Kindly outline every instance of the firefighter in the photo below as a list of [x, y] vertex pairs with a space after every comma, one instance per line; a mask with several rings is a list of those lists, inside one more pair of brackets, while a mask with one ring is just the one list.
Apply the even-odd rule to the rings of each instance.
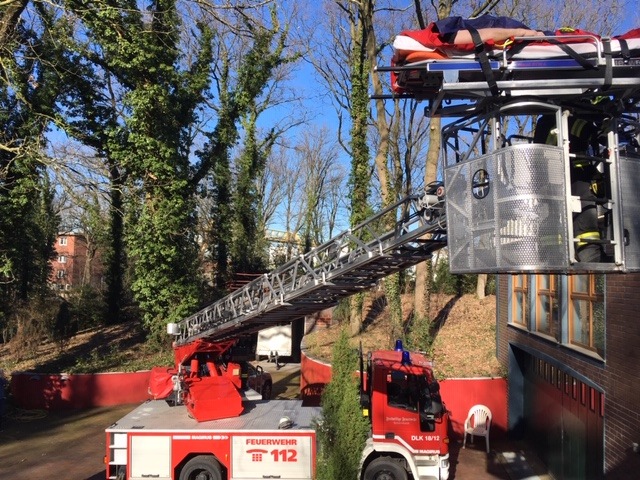
[[[599, 130], [594, 122], [572, 114], [569, 118], [569, 151], [576, 156], [572, 157], [570, 169], [572, 195], [580, 197], [581, 211], [573, 214], [573, 236], [577, 239], [575, 251], [576, 259], [580, 262], [601, 262], [605, 258], [603, 248], [600, 242], [600, 230], [598, 220], [598, 213], [597, 200], [603, 196], [603, 176], [591, 158], [599, 156], [599, 145], [598, 140]], [[555, 125], [555, 115], [543, 115], [537, 120], [534, 138], [534, 143], [541, 143], [557, 145], [557, 129]]]

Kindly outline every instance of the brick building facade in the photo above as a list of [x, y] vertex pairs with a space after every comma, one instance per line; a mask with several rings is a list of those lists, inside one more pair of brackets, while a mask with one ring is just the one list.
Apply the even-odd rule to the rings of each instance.
[[104, 281], [103, 276], [104, 268], [99, 251], [91, 246], [84, 235], [77, 233], [59, 233], [55, 245], [56, 256], [51, 263], [52, 267], [51, 286], [59, 292], [66, 292], [87, 285], [97, 289], [102, 289]]
[[497, 311], [497, 357], [508, 369], [508, 384], [509, 430], [514, 437], [524, 439], [531, 443], [557, 479], [637, 479], [640, 471], [640, 374], [637, 367], [640, 362], [640, 329], [637, 321], [640, 308], [640, 274], [566, 276], [542, 275], [500, 275], [498, 280]]

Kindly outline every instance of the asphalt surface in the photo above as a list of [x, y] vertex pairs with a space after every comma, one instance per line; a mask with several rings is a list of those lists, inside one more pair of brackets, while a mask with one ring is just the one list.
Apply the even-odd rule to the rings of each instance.
[[50, 478], [62, 480], [104, 480], [106, 476], [104, 462], [106, 437], [104, 429], [135, 407], [133, 404], [123, 406], [64, 412], [25, 411], [8, 408], [0, 430], [0, 479], [15, 480], [26, 480]]

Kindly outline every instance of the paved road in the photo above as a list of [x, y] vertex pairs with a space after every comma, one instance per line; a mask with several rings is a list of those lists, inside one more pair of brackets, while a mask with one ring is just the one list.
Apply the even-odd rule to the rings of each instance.
[[132, 409], [134, 405], [65, 412], [26, 412], [9, 409], [4, 419], [0, 436], [0, 479], [15, 480], [26, 480], [50, 478], [62, 480], [105, 480], [105, 469], [103, 461], [105, 453], [105, 428]]

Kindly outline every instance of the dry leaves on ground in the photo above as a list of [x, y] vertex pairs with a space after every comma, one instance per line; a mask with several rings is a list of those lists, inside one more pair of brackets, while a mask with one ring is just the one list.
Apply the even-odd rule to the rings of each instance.
[[[434, 341], [432, 358], [436, 375], [441, 378], [463, 378], [483, 376], [493, 377], [502, 376], [503, 371], [495, 355], [496, 349], [496, 299], [492, 294], [481, 300], [472, 294], [455, 297], [450, 295], [434, 294], [431, 300], [430, 317], [438, 320], [440, 327]], [[361, 333], [350, 338], [351, 343], [356, 349], [361, 343], [364, 351], [393, 347], [393, 339], [389, 339], [389, 316], [381, 296], [365, 305], [366, 326]], [[340, 332], [342, 326], [335, 322], [328, 328], [319, 328], [305, 337], [305, 346], [309, 355], [330, 362], [332, 347]], [[403, 310], [406, 320], [410, 314], [411, 296], [406, 294], [403, 298]]]

